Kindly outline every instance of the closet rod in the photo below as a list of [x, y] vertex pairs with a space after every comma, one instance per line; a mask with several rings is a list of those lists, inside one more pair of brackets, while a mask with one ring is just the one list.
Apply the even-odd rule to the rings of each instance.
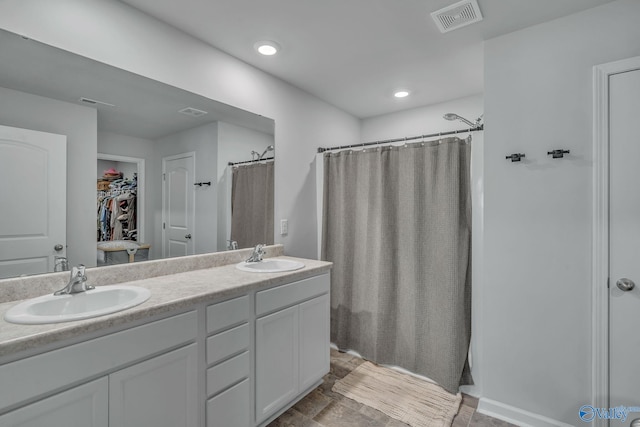
[[270, 157], [272, 158], [256, 159], [244, 161], [234, 162], [228, 162], [228, 165], [231, 166], [242, 164], [253, 163], [264, 161], [275, 160], [275, 157]]
[[484, 129], [484, 125], [480, 125], [479, 127], [452, 131], [442, 132], [424, 135], [420, 135], [411, 137], [400, 138], [376, 141], [342, 146], [338, 146], [327, 148], [319, 147], [317, 150], [318, 153], [322, 153], [328, 151], [351, 148], [357, 148], [367, 146], [390, 143], [406, 141], [420, 139], [444, 136], [449, 135], [454, 135], [460, 133], [466, 133], [470, 132], [481, 131]]

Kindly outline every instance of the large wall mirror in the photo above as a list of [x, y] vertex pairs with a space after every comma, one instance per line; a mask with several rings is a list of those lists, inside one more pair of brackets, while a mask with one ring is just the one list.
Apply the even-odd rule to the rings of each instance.
[[4, 201], [0, 215], [0, 278], [55, 271], [79, 264], [93, 266], [212, 252], [273, 242], [273, 199], [274, 121], [270, 119], [4, 31], [0, 30], [0, 198]]

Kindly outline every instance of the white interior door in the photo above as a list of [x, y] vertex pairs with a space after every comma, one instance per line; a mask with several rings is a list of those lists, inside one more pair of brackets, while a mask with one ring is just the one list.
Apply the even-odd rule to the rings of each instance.
[[0, 126], [0, 197], [2, 201], [0, 212], [0, 278], [12, 277], [24, 274], [34, 274], [54, 271], [54, 256], [66, 256], [66, 136], [4, 126]]
[[170, 257], [190, 255], [194, 254], [194, 237], [195, 209], [194, 205], [195, 199], [194, 189], [195, 163], [195, 153], [191, 152], [175, 156], [163, 158], [163, 257]]
[[[640, 322], [640, 138], [637, 128], [638, 119], [640, 119], [640, 69], [613, 75], [609, 79], [610, 139], [609, 143], [610, 161], [609, 173], [610, 179], [609, 233], [610, 237], [609, 305], [610, 321], [609, 335], [610, 343], [610, 407], [640, 407], [640, 333], [638, 329]], [[623, 425], [629, 425], [635, 419], [640, 418], [640, 413], [631, 413]]]

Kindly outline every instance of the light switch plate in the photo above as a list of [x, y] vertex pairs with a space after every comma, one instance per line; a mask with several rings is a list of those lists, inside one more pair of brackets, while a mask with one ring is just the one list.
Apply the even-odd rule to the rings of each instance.
[[283, 235], [287, 235], [288, 233], [288, 219], [281, 219], [280, 224], [280, 234]]

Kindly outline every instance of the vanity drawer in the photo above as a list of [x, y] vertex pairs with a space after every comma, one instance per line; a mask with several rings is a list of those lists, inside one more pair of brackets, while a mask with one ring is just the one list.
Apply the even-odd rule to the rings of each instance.
[[244, 324], [212, 336], [207, 339], [207, 364], [214, 364], [226, 358], [249, 348], [250, 342], [250, 332], [249, 323]]
[[284, 285], [262, 291], [256, 293], [256, 315], [259, 316], [300, 302], [325, 293], [329, 292], [330, 285], [329, 274], [323, 274], [323, 275], [310, 278]]
[[245, 380], [220, 394], [208, 400], [206, 409], [207, 427], [246, 427], [252, 425], [251, 394], [249, 379]]
[[207, 307], [207, 333], [213, 333], [249, 320], [250, 312], [250, 300], [248, 295], [244, 295], [230, 300], [214, 304]]
[[207, 372], [207, 395], [212, 396], [243, 379], [249, 377], [250, 371], [250, 363], [249, 350], [228, 360], [208, 369]]

